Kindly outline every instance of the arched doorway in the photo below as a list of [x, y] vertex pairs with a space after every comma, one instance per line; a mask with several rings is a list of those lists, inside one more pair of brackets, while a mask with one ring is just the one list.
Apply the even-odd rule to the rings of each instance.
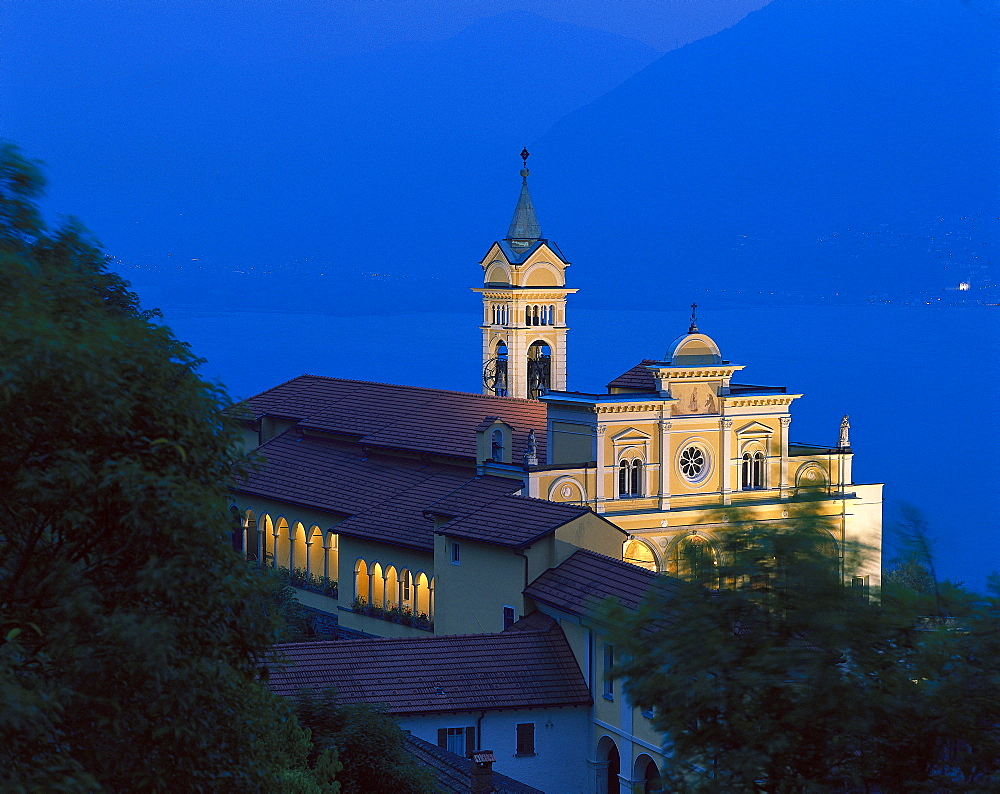
[[[661, 791], [661, 780], [659, 770], [656, 764], [648, 754], [640, 754], [636, 759], [633, 768], [632, 782], [636, 791], [640, 790], [645, 794], [654, 794]], [[637, 787], [641, 784], [642, 788]]]
[[619, 794], [620, 790], [619, 776], [620, 772], [620, 755], [614, 740], [608, 736], [603, 736], [598, 744], [597, 753], [598, 766], [597, 785], [598, 794]]

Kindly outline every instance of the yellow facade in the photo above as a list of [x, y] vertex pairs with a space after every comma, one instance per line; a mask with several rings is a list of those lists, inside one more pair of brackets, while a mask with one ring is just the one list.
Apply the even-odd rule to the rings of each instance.
[[528, 495], [555, 501], [586, 504], [619, 526], [648, 551], [633, 551], [634, 562], [645, 558], [657, 570], [677, 574], [679, 545], [695, 537], [711, 558], [718, 559], [721, 539], [736, 521], [780, 522], [808, 515], [828, 531], [838, 550], [857, 544], [868, 549], [861, 573], [871, 587], [880, 582], [881, 484], [854, 484], [851, 474], [852, 454], [849, 446], [820, 448], [790, 443], [791, 405], [800, 395], [773, 389], [733, 385], [732, 376], [744, 367], [726, 363], [712, 338], [694, 331], [674, 341], [664, 361], [645, 366], [655, 391], [629, 391], [618, 387], [605, 396], [552, 391], [543, 397], [549, 408], [549, 462], [528, 470]]

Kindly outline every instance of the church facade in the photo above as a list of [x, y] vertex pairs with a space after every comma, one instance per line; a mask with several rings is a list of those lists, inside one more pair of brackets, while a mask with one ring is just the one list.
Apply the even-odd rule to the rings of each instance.
[[[432, 637], [530, 631], [534, 642], [570, 649], [584, 694], [568, 705], [557, 699], [529, 704], [510, 726], [502, 715], [506, 703], [483, 696], [475, 712], [497, 710], [488, 718], [441, 706], [436, 722], [388, 704], [417, 738], [482, 749], [484, 739], [512, 751], [497, 754], [497, 770], [545, 791], [652, 792], [665, 758], [648, 712], [625, 698], [620, 682], [607, 679], [616, 658], [596, 605], [603, 596], [633, 608], [658, 576], [710, 578], [722, 558], [725, 534], [748, 522], [787, 523], [807, 516], [822, 535], [830, 554], [842, 557], [853, 543], [868, 549], [860, 565], [844, 559], [846, 585], [866, 589], [880, 584], [882, 485], [853, 483], [848, 420], [828, 448], [791, 442], [792, 405], [800, 395], [779, 387], [742, 383], [743, 366], [726, 360], [717, 343], [698, 328], [696, 316], [661, 356], [631, 365], [601, 393], [570, 391], [566, 366], [568, 262], [555, 242], [542, 236], [530, 195], [526, 167], [508, 236], [493, 243], [482, 260], [482, 394], [476, 394], [303, 375], [244, 402], [245, 447], [260, 452], [260, 463], [232, 488], [233, 508], [244, 520], [237, 546], [257, 564], [288, 569], [301, 602], [334, 621], [348, 645], [309, 658], [311, 680], [321, 680], [345, 653], [361, 666], [376, 648], [419, 662]], [[551, 758], [518, 751], [528, 730], [552, 731], [569, 718], [574, 739], [551, 744]], [[436, 670], [422, 668], [413, 685], [417, 702], [439, 703]], [[506, 640], [495, 645], [497, 653], [522, 641]], [[503, 662], [490, 666], [502, 678]], [[511, 670], [524, 663], [511, 655]]]
[[626, 560], [650, 569], [684, 577], [693, 566], [717, 566], [724, 533], [746, 522], [779, 522], [806, 515], [826, 534], [833, 552], [853, 546], [867, 550], [859, 568], [853, 569], [851, 585], [866, 589], [880, 584], [882, 485], [853, 483], [848, 417], [842, 419], [838, 441], [826, 447], [791, 442], [792, 404], [801, 396], [784, 388], [734, 382], [745, 366], [725, 360], [715, 340], [699, 331], [694, 311], [687, 332], [670, 342], [663, 358], [642, 360], [610, 383], [603, 395], [566, 390], [567, 295], [577, 291], [566, 287], [567, 261], [555, 243], [543, 237], [528, 190], [525, 167], [519, 200], [506, 238], [493, 244], [480, 264], [482, 268], [484, 393], [539, 398], [547, 407], [546, 437], [547, 459], [526, 461], [526, 494], [555, 502], [587, 505], [626, 531], [631, 537], [623, 552]]

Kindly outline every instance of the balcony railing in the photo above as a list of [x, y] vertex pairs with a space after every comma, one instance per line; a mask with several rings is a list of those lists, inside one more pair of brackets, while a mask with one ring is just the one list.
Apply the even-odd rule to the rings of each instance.
[[434, 628], [434, 621], [425, 613], [416, 613], [408, 606], [396, 606], [384, 608], [380, 606], [368, 604], [364, 598], [356, 598], [352, 605], [352, 610], [357, 613], [377, 618], [385, 621], [413, 627], [423, 630], [432, 632]]

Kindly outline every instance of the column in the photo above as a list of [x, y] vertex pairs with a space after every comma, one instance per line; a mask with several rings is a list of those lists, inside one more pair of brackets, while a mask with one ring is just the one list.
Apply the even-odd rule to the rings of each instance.
[[789, 428], [791, 421], [791, 416], [781, 416], [780, 421], [781, 426], [780, 473], [779, 478], [780, 498], [785, 499], [791, 495], [790, 489], [790, 485], [788, 481], [789, 471], [788, 451], [789, 447]]
[[658, 420], [659, 436], [659, 510], [670, 510], [670, 460], [669, 433], [673, 423], [669, 420]]
[[595, 495], [595, 511], [599, 513], [605, 512], [605, 508], [604, 504], [605, 500], [605, 456], [604, 439], [606, 430], [606, 426], [602, 424], [598, 424], [596, 428], [596, 472]]
[[723, 504], [727, 505], [731, 504], [732, 482], [733, 463], [732, 458], [732, 432], [733, 420], [729, 418], [721, 418], [720, 422], [722, 467], [722, 492]]

